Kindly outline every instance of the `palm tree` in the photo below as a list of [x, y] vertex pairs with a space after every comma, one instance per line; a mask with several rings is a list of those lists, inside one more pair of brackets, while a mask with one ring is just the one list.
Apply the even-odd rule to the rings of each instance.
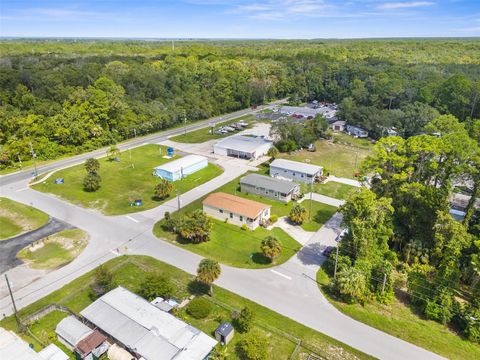
[[100, 168], [100, 164], [98, 160], [94, 158], [88, 158], [85, 162], [85, 168], [88, 174], [89, 173], [98, 173], [98, 172]]
[[173, 187], [172, 183], [165, 179], [161, 179], [159, 183], [156, 186], [154, 190], [154, 194], [156, 198], [160, 199], [164, 199], [169, 196], [172, 191], [173, 191]]
[[273, 146], [268, 150], [267, 155], [268, 156], [273, 159], [274, 159], [278, 156], [279, 152], [277, 148], [274, 146]]
[[334, 286], [338, 291], [342, 295], [346, 297], [351, 300], [361, 301], [364, 299], [367, 287], [366, 278], [363, 272], [355, 267], [351, 267], [338, 273], [335, 281]]
[[87, 173], [83, 181], [83, 184], [85, 191], [93, 192], [99, 189], [101, 180], [100, 176], [96, 173]]
[[107, 151], [107, 156], [109, 160], [114, 160], [114, 159], [119, 157], [120, 153], [120, 150], [114, 145], [112, 145]]
[[274, 236], [267, 236], [261, 243], [261, 250], [265, 257], [269, 258], [272, 263], [274, 263], [275, 259], [276, 258], [280, 255], [282, 251], [282, 247], [280, 243], [276, 237]]
[[306, 209], [301, 205], [297, 204], [292, 207], [292, 208], [289, 215], [290, 220], [297, 224], [301, 225], [307, 218], [308, 214]]
[[209, 294], [212, 295], [213, 293], [213, 288], [212, 283], [219, 277], [221, 273], [221, 269], [219, 264], [217, 261], [210, 259], [202, 259], [198, 266], [197, 271], [197, 280], [209, 286]]

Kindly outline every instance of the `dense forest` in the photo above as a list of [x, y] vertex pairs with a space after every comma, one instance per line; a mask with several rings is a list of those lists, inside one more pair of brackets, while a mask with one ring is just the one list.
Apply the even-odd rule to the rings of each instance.
[[290, 97], [292, 104], [314, 99], [340, 103], [339, 116], [351, 123], [365, 127], [373, 138], [380, 138], [387, 128], [395, 127], [404, 138], [421, 133], [425, 125], [440, 114], [452, 114], [462, 121], [470, 132], [478, 135], [479, 130], [472, 119], [480, 118], [480, 41], [476, 40], [417, 40], [302, 41], [178, 41], [173, 49], [170, 42], [142, 41], [49, 41], [0, 41], [0, 167], [12, 166], [20, 159], [31, 159], [31, 147], [40, 159], [52, 159], [65, 154], [73, 154], [173, 126], [186, 116], [190, 122], [279, 98]]

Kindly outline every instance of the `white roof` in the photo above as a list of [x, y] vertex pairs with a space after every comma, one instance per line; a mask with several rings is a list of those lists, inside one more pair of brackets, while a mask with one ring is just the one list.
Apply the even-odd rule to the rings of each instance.
[[203, 156], [199, 155], [188, 155], [186, 156], [178, 159], [164, 164], [157, 167], [154, 169], [159, 169], [174, 173], [181, 171], [182, 168], [186, 168], [190, 166], [194, 165], [207, 160], [207, 158]]
[[54, 344], [50, 344], [38, 353], [42, 359], [49, 360], [69, 360], [70, 358], [69, 356], [62, 351], [59, 347]]
[[252, 137], [248, 136], [236, 135], [223, 139], [214, 145], [220, 147], [224, 148], [231, 149], [247, 153], [252, 153], [261, 147], [266, 145], [271, 146], [271, 142], [259, 137]]
[[216, 344], [217, 341], [172, 315], [159, 309], [144, 299], [122, 287], [118, 287], [104, 295], [82, 311], [82, 315], [101, 329], [147, 360], [156, 359], [160, 352], [164, 359], [200, 360], [205, 358]]
[[56, 327], [56, 333], [70, 344], [73, 346], [75, 346], [83, 339], [92, 333], [94, 331], [84, 324], [72, 315], [70, 315], [59, 322]]
[[318, 166], [289, 160], [283, 159], [275, 159], [270, 165], [270, 167], [274, 167], [298, 172], [312, 175], [316, 174], [323, 169], [321, 166]]
[[5, 360], [43, 360], [43, 358], [32, 349], [28, 346], [30, 345], [22, 339], [13, 332], [12, 331], [8, 331], [0, 327], [0, 359]]

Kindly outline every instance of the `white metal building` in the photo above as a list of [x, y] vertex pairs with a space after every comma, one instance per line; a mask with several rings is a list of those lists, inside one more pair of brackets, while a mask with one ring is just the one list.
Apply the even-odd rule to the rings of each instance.
[[238, 135], [236, 136], [228, 137], [220, 141], [214, 145], [214, 153], [218, 155], [231, 156], [246, 159], [257, 159], [262, 156], [266, 155], [273, 143], [260, 137], [254, 137]]
[[131, 352], [146, 360], [157, 360], [162, 353], [162, 359], [189, 360], [204, 360], [217, 343], [217, 341], [190, 325], [172, 315], [157, 308], [146, 300], [122, 287], [118, 287], [101, 297], [80, 312], [85, 318], [103, 332], [115, 340]]
[[76, 345], [82, 340], [88, 336], [93, 333], [93, 330], [84, 324], [80, 321], [74, 316], [70, 315], [59, 322], [56, 327], [55, 331], [57, 335], [59, 341], [63, 344], [69, 349], [73, 351]]
[[270, 174], [272, 177], [288, 179], [309, 183], [314, 182], [317, 177], [321, 176], [323, 172], [323, 167], [314, 165], [283, 159], [275, 159], [270, 165]]
[[4, 329], [0, 327], [0, 359], [5, 360], [43, 360], [43, 358], [32, 349], [27, 342], [26, 342], [13, 332]]
[[208, 160], [206, 157], [198, 155], [188, 155], [178, 159], [164, 164], [159, 166], [154, 169], [154, 175], [165, 179], [169, 181], [175, 181], [183, 178], [204, 168], [208, 166]]
[[70, 358], [69, 356], [62, 351], [59, 347], [52, 343], [43, 349], [38, 353], [42, 359], [47, 360], [69, 360]]

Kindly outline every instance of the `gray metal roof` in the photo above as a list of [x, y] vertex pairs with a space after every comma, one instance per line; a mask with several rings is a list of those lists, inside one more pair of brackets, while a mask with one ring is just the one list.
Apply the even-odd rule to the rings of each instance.
[[117, 288], [104, 295], [86, 308], [80, 313], [87, 319], [108, 334], [147, 360], [158, 359], [158, 354], [162, 354], [162, 359], [171, 359], [200, 360], [205, 358], [210, 352], [217, 342], [202, 332], [170, 314], [159, 309], [144, 299], [121, 287]]
[[223, 336], [227, 336], [234, 330], [232, 325], [230, 323], [226, 322], [222, 322], [217, 328], [215, 331], [217, 333]]
[[56, 333], [70, 344], [74, 346], [84, 338], [92, 333], [94, 331], [80, 321], [74, 316], [70, 315], [59, 322], [56, 327]]
[[0, 359], [5, 360], [43, 360], [43, 358], [32, 349], [28, 346], [30, 345], [22, 339], [17, 335], [11, 331], [8, 331], [0, 327]]
[[275, 159], [270, 165], [271, 169], [272, 167], [279, 168], [294, 171], [311, 175], [315, 175], [316, 174], [323, 169], [321, 166], [318, 166], [289, 160], [283, 159]]
[[267, 145], [271, 145], [271, 142], [259, 137], [254, 137], [239, 135], [228, 137], [216, 143], [213, 147], [218, 147], [231, 149], [247, 153], [251, 153], [255, 151], [260, 147]]
[[291, 191], [295, 189], [298, 185], [290, 181], [282, 180], [274, 178], [267, 176], [256, 174], [250, 174], [245, 176], [240, 179], [240, 183], [256, 187], [259, 187], [278, 192], [287, 194]]

